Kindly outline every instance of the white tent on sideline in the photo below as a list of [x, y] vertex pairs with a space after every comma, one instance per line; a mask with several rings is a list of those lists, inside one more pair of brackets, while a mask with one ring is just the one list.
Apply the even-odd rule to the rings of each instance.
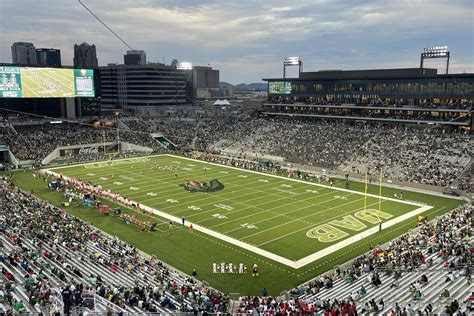
[[217, 99], [213, 104], [215, 106], [229, 106], [231, 105], [228, 101], [227, 99], [221, 100]]

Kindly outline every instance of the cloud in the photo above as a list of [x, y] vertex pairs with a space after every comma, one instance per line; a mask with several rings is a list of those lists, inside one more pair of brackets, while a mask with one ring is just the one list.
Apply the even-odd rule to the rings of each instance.
[[[303, 2], [242, 0], [235, 2], [212, 0], [195, 1], [187, 0], [83, 0], [101, 19], [111, 27], [135, 49], [145, 49], [149, 61], [169, 62], [174, 58], [204, 65], [210, 64], [221, 71], [221, 79], [232, 83], [259, 81], [263, 77], [273, 77], [281, 75], [281, 61], [285, 56], [298, 55], [303, 59], [305, 70], [332, 69], [355, 69], [393, 67], [398, 65], [417, 66], [421, 48], [431, 45], [448, 45], [452, 52], [451, 70], [474, 72], [473, 51], [472, 11], [473, 7], [470, 1], [417, 0], [379, 1], [308, 0]], [[97, 44], [99, 64], [122, 61], [127, 48], [97, 21], [75, 0], [1, 0], [0, 5], [0, 61], [7, 62], [11, 60], [10, 44], [16, 41], [31, 41], [38, 47], [61, 48], [63, 64], [72, 64], [73, 45], [84, 41]]]

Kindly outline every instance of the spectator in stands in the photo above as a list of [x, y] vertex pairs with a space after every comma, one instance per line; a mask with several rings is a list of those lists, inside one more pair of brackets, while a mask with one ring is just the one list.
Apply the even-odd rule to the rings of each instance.
[[67, 315], [69, 315], [71, 307], [72, 301], [72, 294], [70, 288], [70, 286], [66, 285], [65, 285], [61, 293], [64, 305], [64, 313]]
[[450, 271], [446, 277], [445, 283], [448, 283], [453, 281], [454, 279], [454, 275], [452, 271]]
[[445, 298], [449, 298], [450, 297], [450, 293], [448, 289], [449, 288], [445, 288], [442, 294], [441, 293], [441, 297]]

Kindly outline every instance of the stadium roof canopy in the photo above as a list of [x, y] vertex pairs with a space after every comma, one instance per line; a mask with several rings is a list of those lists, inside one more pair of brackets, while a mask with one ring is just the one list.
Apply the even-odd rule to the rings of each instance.
[[[451, 78], [453, 74], [438, 74], [437, 69], [431, 68], [423, 68], [422, 73], [419, 68], [401, 68], [399, 69], [380, 69], [358, 70], [325, 70], [305, 72], [301, 72], [298, 78], [285, 78], [290, 81], [307, 80], [350, 80], [373, 79], [400, 79], [423, 78], [436, 78], [447, 77]], [[264, 81], [282, 80], [282, 78], [263, 78]], [[457, 76], [470, 76], [466, 74], [454, 74]]]

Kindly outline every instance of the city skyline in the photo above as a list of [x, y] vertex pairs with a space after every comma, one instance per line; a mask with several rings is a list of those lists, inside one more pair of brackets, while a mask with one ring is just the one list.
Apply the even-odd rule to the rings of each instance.
[[[446, 45], [451, 49], [450, 73], [474, 72], [472, 32], [472, 4], [468, 1], [391, 1], [355, 1], [348, 4], [342, 1], [306, 1], [296, 6], [286, 1], [275, 1], [264, 3], [253, 1], [241, 1], [237, 3], [222, 3], [210, 0], [196, 4], [192, 1], [152, 1], [145, 0], [129, 2], [99, 1], [83, 1], [88, 6], [135, 49], [146, 51], [148, 61], [171, 63], [173, 58], [183, 61], [189, 61], [196, 65], [209, 65], [221, 71], [221, 79], [230, 83], [251, 82], [260, 82], [263, 77], [281, 77], [283, 57], [295, 55], [300, 56], [304, 63], [304, 71], [328, 69], [363, 69], [419, 67], [419, 55], [424, 47]], [[11, 46], [13, 42], [31, 42], [37, 47], [53, 47], [61, 50], [63, 65], [73, 65], [74, 44], [85, 42], [96, 45], [99, 65], [110, 63], [123, 63], [123, 56], [128, 49], [75, 1], [65, 4], [60, 0], [42, 1], [25, 0], [19, 1], [7, 0], [1, 2], [1, 28], [10, 30], [1, 34], [0, 62], [11, 62]], [[442, 62], [430, 61], [424, 66], [437, 68], [442, 72]]]

